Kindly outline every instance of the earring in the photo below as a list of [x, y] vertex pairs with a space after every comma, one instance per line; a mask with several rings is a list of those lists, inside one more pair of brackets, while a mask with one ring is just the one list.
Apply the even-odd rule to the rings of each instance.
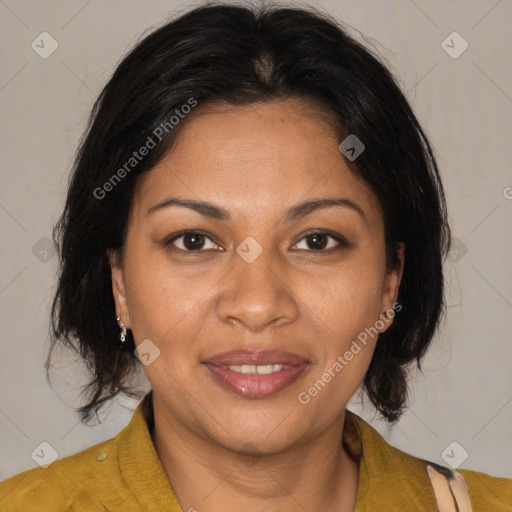
[[123, 323], [120, 318], [121, 317], [117, 317], [116, 319], [118, 323], [120, 331], [120, 346], [123, 347], [125, 343], [126, 337], [127, 332], [125, 327]]

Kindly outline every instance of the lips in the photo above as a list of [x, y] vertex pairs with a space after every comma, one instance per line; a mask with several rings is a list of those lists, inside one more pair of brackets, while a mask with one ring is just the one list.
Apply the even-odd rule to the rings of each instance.
[[280, 364], [290, 366], [298, 366], [308, 362], [306, 359], [298, 355], [278, 350], [262, 350], [256, 351], [241, 349], [228, 352], [221, 353], [203, 362], [217, 366], [253, 365]]
[[[220, 384], [223, 388], [245, 398], [262, 398], [269, 397], [278, 393], [294, 383], [303, 373], [305, 369], [309, 366], [309, 362], [299, 355], [277, 350], [262, 350], [258, 351], [242, 350], [237, 350], [219, 354], [209, 359], [203, 363], [216, 382]], [[282, 365], [281, 369], [268, 374], [246, 374], [233, 370], [241, 368], [248, 364], [252, 367], [266, 365]]]

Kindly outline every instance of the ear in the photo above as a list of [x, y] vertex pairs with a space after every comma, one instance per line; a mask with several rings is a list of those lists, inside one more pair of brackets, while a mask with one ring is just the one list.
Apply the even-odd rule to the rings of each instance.
[[[392, 324], [395, 311], [393, 307], [396, 302], [402, 277], [405, 259], [405, 246], [403, 242], [399, 242], [399, 247], [397, 251], [399, 260], [398, 268], [393, 270], [386, 275], [382, 294], [381, 311], [380, 319], [386, 324], [384, 328], [379, 330], [381, 332], [385, 332]], [[388, 312], [387, 317], [382, 314]], [[401, 308], [397, 309], [398, 312]]]
[[120, 317], [126, 329], [131, 329], [131, 324], [128, 306], [126, 296], [126, 289], [124, 277], [124, 272], [119, 250], [111, 250], [107, 250], [111, 271], [113, 296], [114, 298], [116, 310], [116, 316]]

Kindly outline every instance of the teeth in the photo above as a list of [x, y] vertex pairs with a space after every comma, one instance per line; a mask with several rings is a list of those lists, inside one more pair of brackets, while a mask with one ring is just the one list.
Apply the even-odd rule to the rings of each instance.
[[288, 368], [291, 366], [279, 364], [268, 364], [266, 365], [230, 365], [226, 367], [231, 370], [240, 373], [244, 374], [261, 375], [265, 375], [280, 371], [284, 368]]

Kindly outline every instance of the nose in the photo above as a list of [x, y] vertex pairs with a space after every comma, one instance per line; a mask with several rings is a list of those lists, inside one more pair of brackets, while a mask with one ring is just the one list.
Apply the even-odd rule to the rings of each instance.
[[239, 324], [248, 330], [255, 332], [260, 332], [271, 327], [276, 327], [295, 321], [300, 311], [291, 283], [286, 281], [286, 273], [273, 258], [270, 250], [264, 250], [257, 259], [249, 263], [237, 255], [234, 255], [234, 267], [222, 282], [222, 287], [219, 291], [219, 299], [217, 305], [218, 315], [222, 322]]

